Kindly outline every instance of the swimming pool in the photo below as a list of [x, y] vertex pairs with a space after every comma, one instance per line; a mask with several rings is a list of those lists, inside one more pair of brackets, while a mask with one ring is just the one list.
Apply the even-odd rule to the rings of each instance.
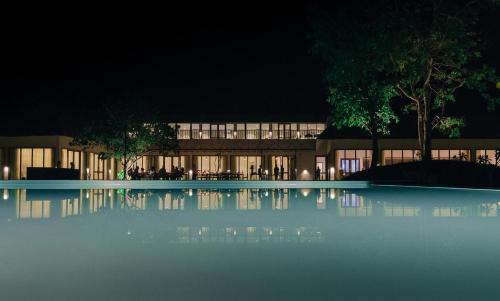
[[51, 190], [17, 189], [3, 189], [0, 204], [0, 300], [499, 300], [500, 293], [500, 191], [479, 190], [374, 187], [363, 189], [172, 189], [167, 190], [83, 189]]

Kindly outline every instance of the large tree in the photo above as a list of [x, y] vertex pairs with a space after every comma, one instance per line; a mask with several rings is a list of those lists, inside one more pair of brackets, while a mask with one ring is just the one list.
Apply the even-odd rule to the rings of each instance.
[[178, 151], [177, 130], [161, 120], [153, 112], [148, 116], [144, 116], [145, 108], [138, 106], [133, 103], [128, 104], [112, 101], [105, 105], [100, 118], [96, 118], [93, 122], [84, 128], [74, 139], [72, 144], [80, 146], [84, 148], [93, 148], [102, 149], [100, 156], [101, 159], [113, 158], [119, 160], [122, 167], [122, 174], [118, 177], [126, 179], [128, 168], [142, 156], [150, 154], [159, 154], [164, 155], [169, 153]]
[[[406, 109], [416, 111], [418, 135], [423, 160], [431, 160], [431, 132], [436, 129], [451, 136], [458, 136], [464, 123], [462, 118], [447, 114], [446, 106], [455, 101], [457, 89], [466, 88], [476, 91], [489, 102], [491, 109], [499, 100], [498, 96], [492, 96], [498, 78], [494, 69], [481, 63], [482, 54], [480, 16], [486, 9], [498, 9], [498, 0], [416, 0], [414, 1], [385, 1], [378, 13], [386, 20], [385, 31], [388, 37], [377, 41], [378, 45], [386, 44], [390, 46], [382, 62], [386, 64], [385, 71], [393, 80], [396, 88], [401, 97], [408, 100]], [[468, 99], [471, 106], [478, 104], [476, 99]]]
[[311, 50], [313, 54], [321, 58], [326, 65], [324, 78], [328, 89], [328, 100], [332, 109], [330, 117], [331, 123], [338, 128], [358, 128], [368, 133], [372, 138], [372, 154], [371, 167], [378, 165], [379, 159], [379, 149], [378, 142], [379, 136], [389, 134], [389, 125], [399, 120], [391, 107], [391, 101], [396, 94], [394, 85], [384, 78], [382, 60], [384, 53], [383, 44], [374, 43], [384, 38], [383, 31], [372, 25], [377, 23], [378, 15], [373, 14], [369, 6], [358, 6], [346, 4], [335, 7], [333, 11], [326, 11], [316, 8], [311, 10], [309, 15]]

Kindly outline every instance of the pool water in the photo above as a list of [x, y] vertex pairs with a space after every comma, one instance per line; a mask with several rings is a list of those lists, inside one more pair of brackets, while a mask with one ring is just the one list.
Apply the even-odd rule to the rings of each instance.
[[0, 190], [3, 197], [0, 201], [0, 300], [500, 300], [500, 192], [493, 191], [379, 187], [358, 190], [326, 189], [153, 190]]

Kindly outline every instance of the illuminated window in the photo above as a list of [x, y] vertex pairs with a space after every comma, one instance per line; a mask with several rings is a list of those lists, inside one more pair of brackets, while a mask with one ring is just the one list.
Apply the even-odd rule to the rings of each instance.
[[271, 170], [269, 172], [270, 175], [272, 175], [272, 179], [277, 180], [289, 180], [290, 157], [286, 156], [272, 156]]
[[366, 169], [370, 167], [371, 162], [372, 150], [336, 150], [336, 171], [338, 171], [338, 175], [342, 177], [348, 175], [352, 173]]
[[210, 139], [210, 128], [211, 130], [210, 124], [202, 124], [201, 126], [201, 130], [199, 135], [200, 137], [200, 139]]
[[80, 176], [84, 175], [83, 174], [82, 157], [82, 152], [65, 149], [61, 149], [61, 155], [62, 159], [61, 166], [63, 168], [72, 168], [72, 162], [73, 164], [75, 169], [79, 170], [80, 172]]
[[237, 126], [236, 133], [237, 131], [236, 138], [237, 139], [245, 139], [245, 124], [241, 123], [238, 123]]
[[246, 125], [246, 139], [259, 139], [260, 137], [260, 124], [256, 123], [249, 123], [247, 124]]
[[477, 150], [476, 153], [476, 159], [478, 163], [483, 164], [489, 164], [496, 165], [496, 166], [500, 165], [500, 150], [493, 150], [489, 149], [491, 150]]
[[432, 150], [432, 159], [437, 160], [453, 160], [468, 161], [470, 157], [469, 154], [469, 150], [457, 150], [442, 149], [438, 150]]
[[27, 167], [44, 167], [48, 168], [53, 167], [53, 149], [49, 148], [19, 148], [15, 150], [16, 174], [17, 179], [23, 179], [27, 178]]
[[261, 126], [261, 139], [272, 139], [272, 132], [271, 127], [269, 123], [262, 123]]
[[201, 139], [202, 135], [200, 124], [192, 124], [191, 127], [191, 139]]
[[407, 162], [411, 162], [419, 160], [420, 154], [421, 153], [417, 150], [383, 150], [382, 155], [382, 159], [381, 161], [383, 165], [389, 165]]
[[185, 162], [185, 156], [157, 156], [158, 164], [157, 168], [156, 166], [154, 167], [158, 170], [164, 167], [167, 173], [168, 172], [172, 172], [175, 168], [176, 167], [180, 169], [181, 168], [182, 168], [186, 169]]
[[314, 179], [317, 180], [326, 180], [327, 178], [327, 157], [325, 156], [316, 156], [316, 164], [315, 175]]
[[[234, 156], [234, 161], [236, 165], [236, 172], [240, 174], [245, 179], [257, 179], [259, 178], [258, 174], [258, 170], [261, 165], [261, 156]], [[262, 174], [265, 171], [261, 170]]]
[[207, 174], [220, 172], [225, 170], [226, 166], [225, 157], [223, 156], [195, 156], [196, 168], [198, 175], [205, 175]]
[[235, 125], [233, 124], [226, 124], [226, 139], [235, 139], [236, 137]]
[[190, 125], [189, 123], [179, 123], [181, 124], [177, 124], [177, 138], [180, 139], [190, 139], [190, 134], [191, 130]]

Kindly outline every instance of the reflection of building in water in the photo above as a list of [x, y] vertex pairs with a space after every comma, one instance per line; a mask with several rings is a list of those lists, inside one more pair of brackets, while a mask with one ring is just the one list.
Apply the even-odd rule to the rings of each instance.
[[88, 204], [89, 214], [96, 213], [106, 208], [113, 209], [115, 206], [115, 195], [113, 190], [103, 189], [94, 189], [90, 190], [86, 190], [84, 194], [85, 194], [86, 201]]
[[236, 194], [236, 209], [241, 210], [260, 210], [261, 208], [261, 199], [262, 195], [261, 194], [262, 190], [254, 189], [240, 189]]
[[[329, 190], [325, 189], [320, 189], [318, 193], [316, 195], [316, 208], [319, 210], [325, 210], [326, 208], [327, 195], [331, 195], [330, 194]], [[333, 192], [333, 189], [332, 190]], [[334, 196], [334, 193], [333, 194]]]
[[76, 197], [61, 200], [60, 202], [61, 210], [61, 217], [64, 217], [81, 215], [83, 211], [83, 193], [80, 189], [80, 196], [75, 198]]
[[184, 193], [179, 193], [167, 192], [163, 196], [159, 195], [158, 198], [158, 209], [161, 210], [184, 210], [185, 206], [185, 202]]
[[183, 243], [271, 243], [275, 242], [282, 243], [306, 243], [323, 242], [325, 239], [323, 233], [316, 228], [300, 227], [255, 227], [251, 226], [245, 227], [227, 227], [221, 228], [204, 226], [196, 227], [183, 226], [177, 228], [177, 234], [178, 242]]
[[373, 206], [371, 201], [365, 199], [361, 196], [357, 194], [340, 190], [338, 192], [338, 211], [340, 216], [373, 216]]
[[330, 190], [326, 189], [316, 190], [306, 190], [268, 189], [209, 190], [211, 191], [195, 190], [147, 191], [95, 189], [87, 190], [42, 192], [34, 190], [3, 190], [8, 194], [5, 204], [9, 203], [8, 199], [16, 200], [15, 214], [18, 219], [44, 219], [52, 217], [68, 217], [81, 215], [96, 214], [106, 210], [118, 210], [122, 209], [160, 211], [182, 210], [186, 211], [225, 210], [233, 210], [250, 211], [254, 210], [271, 211], [291, 210], [295, 212], [312, 209], [321, 210], [328, 214], [343, 216], [367, 216], [407, 217], [429, 216], [442, 217], [477, 216], [482, 217], [499, 216], [500, 206], [497, 202], [464, 201], [450, 202], [388, 201], [374, 201], [359, 194], [344, 190]]
[[223, 207], [223, 201], [221, 193], [215, 193], [208, 191], [198, 191], [198, 209], [201, 210], [213, 210], [222, 209]]
[[272, 209], [275, 210], [286, 210], [288, 209], [289, 197], [289, 193], [288, 189], [273, 189], [271, 192]]
[[51, 200], [27, 200], [27, 189], [21, 189], [16, 191], [16, 199], [17, 219], [43, 219], [50, 218], [51, 214]]
[[500, 206], [500, 202], [494, 202], [492, 203], [486, 203], [479, 205], [479, 210], [478, 215], [481, 216], [485, 217], [494, 216], [499, 216]]
[[416, 207], [399, 203], [385, 202], [384, 203], [384, 216], [393, 217], [403, 217], [420, 216], [422, 211], [420, 207]]
[[432, 211], [432, 216], [441, 217], [453, 217], [468, 216], [472, 215], [471, 212], [464, 207], [434, 207]]

